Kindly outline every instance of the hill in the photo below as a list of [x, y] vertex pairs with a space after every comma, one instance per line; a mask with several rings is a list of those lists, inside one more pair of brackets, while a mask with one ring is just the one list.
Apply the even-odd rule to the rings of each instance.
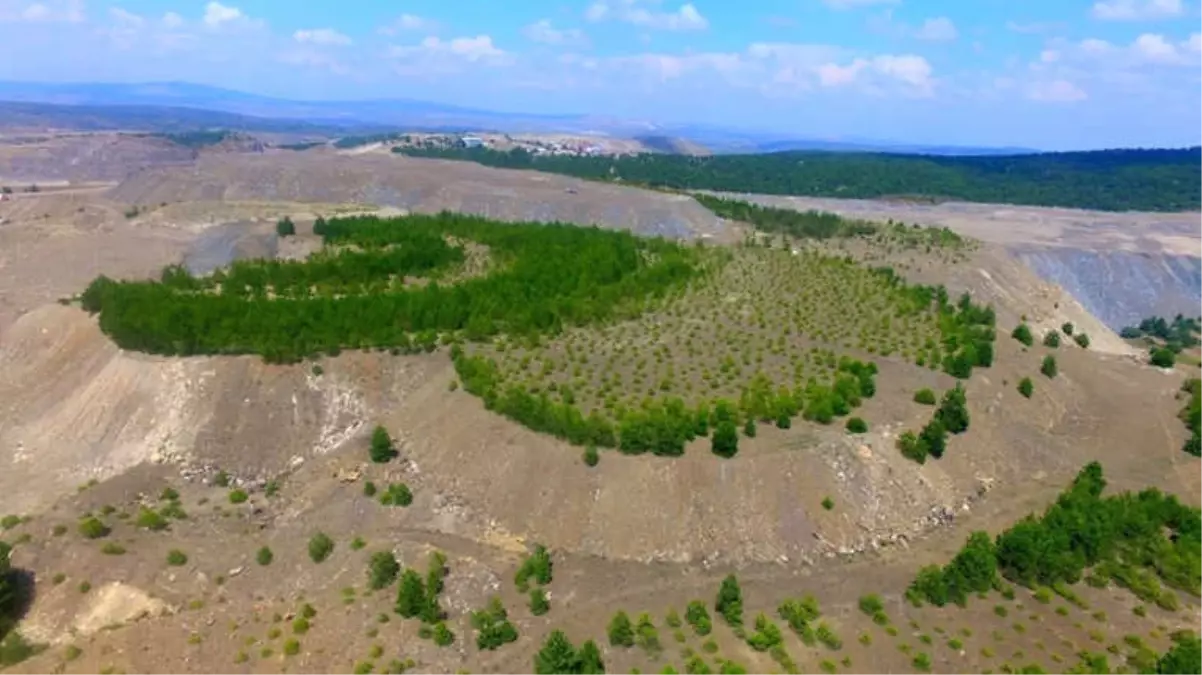
[[[637, 188], [533, 172], [380, 154], [200, 152], [190, 165], [145, 168], [111, 188], [18, 191], [0, 207], [0, 460], [0, 589], [0, 633], [0, 663], [29, 672], [527, 672], [813, 672], [978, 672], [1144, 669], [1187, 659], [1199, 618], [1195, 586], [1178, 583], [1197, 539], [1198, 460], [1183, 450], [1196, 416], [1179, 419], [1181, 377], [1150, 366], [1059, 288], [1043, 282], [996, 243], [964, 236], [1000, 227], [961, 213], [945, 229]], [[1128, 518], [1090, 522], [1089, 538], [1056, 537], [1057, 517], [1039, 521], [1040, 547], [1071, 573], [1079, 540], [1114, 564], [1084, 581], [1013, 573], [1021, 538], [1007, 533], [1007, 555], [957, 554], [972, 531], [1031, 533], [1023, 517], [1057, 502], [1084, 466], [1097, 460]], [[949, 593], [973, 580], [966, 606], [910, 603], [912, 580], [934, 563]], [[1033, 209], [1001, 209], [1011, 237], [1045, 236]], [[1064, 226], [1065, 245], [1106, 247], [1110, 230]], [[1180, 501], [1133, 493], [1155, 485]], [[1010, 338], [1021, 323], [1038, 339]]]
[[536, 156], [523, 152], [500, 152], [485, 148], [404, 148], [393, 149], [407, 155], [472, 161], [495, 167], [546, 171], [595, 180], [610, 180], [663, 188], [850, 198], [908, 198], [1037, 205], [1104, 210], [1188, 211], [1202, 208], [1197, 185], [1202, 174], [1202, 149], [1164, 150], [1122, 150], [1006, 156], [948, 157], [870, 153], [826, 153], [792, 152], [758, 155], [729, 155], [694, 157], [652, 154], [613, 158], [599, 157]]

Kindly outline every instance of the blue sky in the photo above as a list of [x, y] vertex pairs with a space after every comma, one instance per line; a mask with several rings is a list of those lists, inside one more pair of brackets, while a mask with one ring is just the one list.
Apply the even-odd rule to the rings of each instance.
[[884, 139], [921, 143], [1017, 145], [1050, 149], [1197, 144], [1202, 134], [1202, 44], [1198, 0], [590, 0], [349, 0], [301, 2], [274, 0], [0, 0], [0, 79], [103, 82], [188, 81], [283, 97], [319, 99], [408, 98], [511, 111], [592, 114], [665, 122], [694, 122], [770, 130], [795, 137]]

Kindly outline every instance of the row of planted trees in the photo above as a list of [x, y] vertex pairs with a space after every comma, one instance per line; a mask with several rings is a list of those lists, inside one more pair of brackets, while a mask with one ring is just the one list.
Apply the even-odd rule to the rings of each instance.
[[616, 422], [594, 410], [587, 414], [574, 404], [555, 399], [544, 392], [535, 394], [519, 386], [503, 384], [496, 362], [485, 357], [468, 355], [460, 346], [452, 347], [452, 357], [458, 375], [466, 391], [482, 398], [487, 408], [506, 416], [534, 430], [556, 436], [573, 444], [615, 448], [627, 454], [682, 455], [688, 442], [715, 432], [715, 452], [731, 457], [737, 450], [737, 439], [731, 440], [731, 430], [741, 423], [759, 421], [770, 422], [787, 429], [796, 416], [823, 424], [846, 415], [876, 393], [876, 365], [845, 357], [839, 360], [834, 384], [828, 385], [811, 380], [805, 385], [792, 390], [784, 386], [774, 388], [767, 378], [756, 378], [745, 388], [739, 403], [719, 399], [690, 407], [682, 399], [674, 397], [646, 402], [640, 409], [618, 411]]

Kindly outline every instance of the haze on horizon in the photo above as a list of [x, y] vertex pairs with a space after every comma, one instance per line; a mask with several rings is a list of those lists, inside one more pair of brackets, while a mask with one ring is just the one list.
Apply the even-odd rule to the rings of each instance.
[[169, 0], [0, 0], [0, 79], [54, 82], [185, 81], [292, 99], [413, 99], [500, 111], [599, 114], [659, 122], [694, 123], [758, 129], [793, 137], [889, 139], [894, 142], [1063, 149], [1197, 145], [1202, 137], [1202, 46], [1198, 3], [1184, 0], [1056, 0], [1018, 5], [995, 0], [763, 0], [736, 4], [705, 0], [528, 0], [516, 5], [480, 0], [459, 2], [356, 0], [298, 5], [277, 0]]

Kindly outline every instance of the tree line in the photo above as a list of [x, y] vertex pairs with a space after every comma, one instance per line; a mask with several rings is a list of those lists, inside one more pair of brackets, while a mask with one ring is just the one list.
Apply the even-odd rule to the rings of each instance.
[[[99, 315], [100, 328], [122, 348], [168, 355], [256, 353], [273, 362], [292, 362], [322, 353], [335, 354], [342, 349], [390, 348], [407, 352], [433, 349], [440, 336], [461, 332], [467, 339], [482, 340], [502, 332], [522, 336], [556, 333], [567, 326], [632, 316], [698, 274], [698, 252], [673, 242], [638, 237], [627, 232], [561, 224], [501, 223], [476, 216], [447, 213], [386, 219], [369, 216], [329, 220], [322, 228], [327, 250], [308, 261], [241, 261], [207, 278], [196, 278], [180, 267], [167, 268], [158, 281], [115, 281], [101, 275], [81, 294], [83, 308]], [[492, 273], [450, 285], [436, 283], [397, 287], [393, 282], [401, 275], [448, 268], [463, 258], [461, 249], [447, 245], [445, 236], [475, 241], [489, 248], [495, 264]]]
[[604, 181], [618, 181], [650, 187], [824, 197], [857, 198], [919, 197], [977, 202], [1020, 204], [1108, 210], [1188, 211], [1202, 208], [1202, 196], [1196, 188], [1202, 171], [1200, 148], [1112, 150], [996, 156], [937, 156], [897, 154], [796, 151], [762, 154], [717, 155], [705, 157], [650, 153], [615, 157], [535, 155], [521, 148], [506, 152], [487, 148], [431, 147], [395, 147], [392, 152], [413, 156], [472, 161], [499, 168], [528, 169]]

